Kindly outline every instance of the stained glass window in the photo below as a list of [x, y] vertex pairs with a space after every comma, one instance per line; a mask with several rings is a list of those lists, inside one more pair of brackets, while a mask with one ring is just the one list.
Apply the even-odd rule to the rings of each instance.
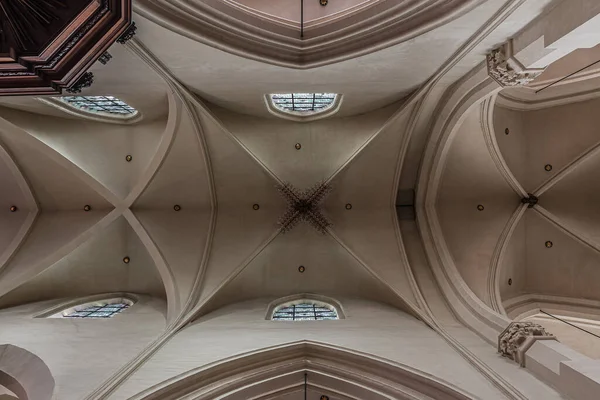
[[337, 313], [334, 308], [323, 303], [303, 302], [302, 303], [289, 305], [276, 309], [272, 316], [272, 320], [289, 321], [299, 321], [322, 320], [335, 320], [339, 319]]
[[304, 114], [309, 114], [322, 112], [332, 107], [335, 103], [337, 94], [331, 93], [287, 93], [283, 94], [272, 94], [270, 95], [273, 106], [281, 111]]
[[123, 303], [113, 303], [109, 304], [98, 304], [87, 306], [79, 310], [72, 311], [72, 312], [66, 315], [63, 315], [64, 318], [110, 318], [128, 308], [129, 308], [129, 304]]
[[119, 115], [125, 117], [137, 114], [137, 110], [118, 98], [111, 96], [65, 96], [58, 98], [62, 101], [74, 107], [82, 110], [88, 112], [104, 114]]

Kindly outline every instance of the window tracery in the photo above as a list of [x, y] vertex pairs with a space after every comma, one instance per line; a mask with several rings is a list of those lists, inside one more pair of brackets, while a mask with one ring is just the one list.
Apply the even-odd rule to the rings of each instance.
[[59, 304], [37, 315], [36, 318], [111, 318], [125, 311], [134, 305], [137, 301], [135, 296], [119, 294], [115, 296], [104, 297], [96, 295], [81, 299], [74, 299], [65, 303]]
[[275, 108], [283, 112], [303, 114], [304, 115], [320, 113], [326, 111], [332, 107], [336, 103], [337, 94], [331, 93], [282, 93], [278, 94], [271, 94], [270, 97], [272, 103]]
[[122, 116], [127, 117], [136, 115], [138, 111], [127, 103], [113, 96], [65, 96], [57, 98], [71, 106], [86, 112]]
[[101, 303], [99, 304], [88, 305], [81, 308], [76, 307], [72, 312], [63, 315], [63, 318], [111, 318], [127, 309], [131, 306], [126, 303]]
[[336, 320], [340, 319], [335, 307], [325, 303], [309, 300], [302, 300], [291, 303], [284, 304], [276, 308], [274, 311], [271, 319], [278, 321], [293, 321]]

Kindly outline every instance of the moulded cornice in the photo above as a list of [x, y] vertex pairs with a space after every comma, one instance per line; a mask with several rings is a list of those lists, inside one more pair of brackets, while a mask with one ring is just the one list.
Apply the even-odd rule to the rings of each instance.
[[528, 293], [505, 300], [503, 305], [509, 317], [513, 320], [520, 320], [538, 314], [541, 309], [551, 312], [570, 317], [597, 321], [600, 320], [600, 301], [586, 299], [566, 297], [534, 293]]
[[270, 19], [220, 0], [193, 1], [173, 0], [139, 0], [134, 7], [135, 12], [165, 28], [202, 43], [243, 57], [292, 68], [308, 69], [364, 55], [411, 39], [456, 19], [481, 4], [484, 0], [414, 0], [399, 2], [379, 2], [371, 7], [365, 7], [343, 17], [306, 27], [304, 38], [300, 38], [299, 29], [294, 26], [284, 25], [277, 19]]
[[[591, 100], [600, 97], [600, 88], [596, 87], [591, 89], [582, 89], [567, 93], [544, 96], [536, 93], [532, 90], [528, 93], [519, 93], [519, 97], [517, 93], [505, 92], [499, 93], [496, 104], [505, 108], [520, 111], [533, 111], [538, 110]], [[568, 86], [563, 86], [564, 90], [560, 90], [565, 93], [569, 88]]]

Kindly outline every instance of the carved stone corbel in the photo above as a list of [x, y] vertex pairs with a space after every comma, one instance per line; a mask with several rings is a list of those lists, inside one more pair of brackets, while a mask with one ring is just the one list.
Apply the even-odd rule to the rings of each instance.
[[538, 340], [556, 340], [555, 336], [545, 330], [541, 325], [531, 322], [513, 322], [499, 335], [498, 342], [498, 352], [520, 364], [523, 368], [525, 365], [525, 354], [530, 347]]
[[486, 61], [489, 76], [499, 84], [504, 87], [509, 86], [526, 85], [539, 76], [545, 70], [540, 68], [532, 69], [526, 69], [514, 56], [513, 51], [512, 40], [509, 41], [488, 53]]

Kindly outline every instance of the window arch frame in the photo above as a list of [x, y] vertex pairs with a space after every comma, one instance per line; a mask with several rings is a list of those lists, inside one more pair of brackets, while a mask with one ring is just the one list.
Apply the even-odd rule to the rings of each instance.
[[[278, 321], [273, 319], [274, 314], [281, 309], [295, 304], [306, 303], [310, 303], [333, 309], [337, 314], [337, 320], [342, 320], [347, 318], [340, 302], [335, 299], [326, 296], [308, 293], [298, 294], [277, 299], [271, 302], [268, 307], [265, 319], [271, 321]], [[313, 320], [322, 322], [323, 320]], [[290, 322], [296, 322], [295, 320]]]
[[278, 117], [298, 122], [309, 122], [329, 117], [338, 112], [342, 105], [343, 95], [339, 93], [330, 93], [336, 95], [330, 106], [326, 107], [324, 110], [307, 113], [303, 113], [298, 111], [284, 111], [277, 107], [273, 101], [272, 95], [287, 94], [295, 94], [300, 92], [290, 92], [288, 93], [274, 93], [266, 94], [264, 97], [267, 109], [270, 113]]
[[100, 122], [125, 125], [138, 123], [142, 120], [143, 116], [140, 110], [130, 105], [123, 100], [113, 95], [105, 95], [114, 97], [118, 100], [124, 102], [136, 110], [134, 114], [114, 114], [89, 111], [86, 110], [73, 105], [65, 100], [61, 100], [62, 97], [91, 97], [89, 96], [65, 96], [43, 97], [38, 97], [37, 100], [47, 105], [54, 107], [67, 114], [84, 119]]

